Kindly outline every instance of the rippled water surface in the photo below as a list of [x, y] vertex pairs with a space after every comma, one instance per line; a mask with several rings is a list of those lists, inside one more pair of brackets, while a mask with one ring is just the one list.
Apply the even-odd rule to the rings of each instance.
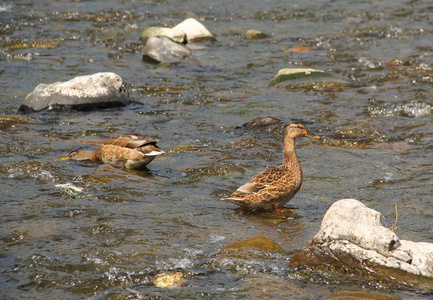
[[[425, 292], [403, 286], [396, 290], [373, 281], [369, 283], [343, 282], [325, 275], [310, 279], [297, 276], [289, 266], [290, 254], [304, 246], [316, 233], [325, 212], [334, 201], [343, 198], [354, 198], [383, 213], [390, 226], [395, 217], [394, 202], [398, 205], [398, 236], [403, 239], [433, 242], [433, 208], [432, 204], [433, 94], [433, 6], [430, 1], [202, 1], [53, 1], [0, 1], [0, 137], [1, 211], [0, 295], [4, 298], [117, 298], [257, 298], [269, 297], [319, 299], [339, 290], [365, 290], [418, 299], [429, 297]], [[230, 193], [255, 173], [281, 161], [282, 124], [249, 130], [238, 126], [261, 115], [269, 115], [285, 121], [298, 120], [319, 136], [320, 140], [298, 139], [297, 150], [304, 172], [304, 186], [288, 205], [294, 214], [246, 213], [218, 199]], [[43, 112], [25, 115], [16, 114], [21, 102], [39, 83], [50, 83], [103, 71], [115, 72], [122, 77], [131, 97], [139, 103], [122, 108], [88, 112]], [[149, 26], [174, 26], [189, 17], [200, 20], [216, 37], [216, 41], [191, 44], [192, 52], [202, 65], [181, 65], [161, 69], [142, 61], [140, 35]], [[87, 140], [100, 140], [125, 133], [139, 133], [158, 138], [166, 155], [157, 158], [142, 172], [125, 171], [110, 167], [62, 160], [69, 152], [81, 147], [91, 147]], [[308, 67], [327, 71], [352, 81], [351, 86], [288, 87], [268, 84], [281, 68]], [[263, 234], [277, 242], [288, 254], [253, 253], [249, 256], [227, 255], [220, 251], [227, 244]], [[187, 281], [180, 289], [157, 289], [152, 282], [157, 273], [172, 270], [180, 271]], [[243, 34], [253, 28], [268, 34], [269, 39], [245, 40]], [[292, 51], [301, 45], [310, 51]]]

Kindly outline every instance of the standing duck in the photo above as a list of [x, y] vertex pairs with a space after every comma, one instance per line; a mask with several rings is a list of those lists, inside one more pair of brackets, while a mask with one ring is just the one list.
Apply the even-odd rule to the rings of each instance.
[[269, 168], [257, 174], [228, 197], [221, 200], [228, 200], [242, 207], [250, 209], [267, 210], [271, 210], [282, 211], [281, 207], [291, 200], [301, 187], [302, 181], [302, 171], [301, 166], [295, 151], [295, 139], [302, 136], [313, 138], [319, 138], [319, 136], [313, 134], [309, 131], [299, 122], [292, 122], [284, 128], [283, 162], [281, 166]]
[[132, 134], [130, 135], [121, 135], [103, 142], [101, 148], [95, 151], [88, 151], [82, 150], [74, 151], [69, 154], [69, 158], [77, 161], [88, 160], [96, 162], [102, 162], [119, 168], [134, 169], [143, 169], [148, 164], [157, 156], [165, 153], [156, 144], [159, 140], [139, 135]]

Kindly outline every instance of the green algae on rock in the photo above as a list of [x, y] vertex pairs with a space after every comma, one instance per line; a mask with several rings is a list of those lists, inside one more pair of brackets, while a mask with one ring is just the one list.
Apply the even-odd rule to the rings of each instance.
[[258, 237], [253, 237], [242, 241], [236, 242], [230, 244], [225, 246], [222, 250], [224, 251], [229, 250], [252, 249], [266, 251], [285, 253], [285, 251], [275, 242], [269, 238], [265, 236], [256, 236]]
[[150, 27], [145, 29], [141, 34], [140, 39], [145, 41], [152, 37], [165, 37], [170, 39], [178, 43], [183, 43], [206, 40], [213, 40], [215, 39], [211, 32], [202, 24], [198, 21], [193, 18], [189, 18], [178, 24], [172, 28], [162, 27]]
[[244, 35], [244, 38], [247, 39], [260, 39], [267, 38], [270, 36], [258, 30], [253, 29], [249, 29]]
[[296, 87], [315, 89], [320, 89], [329, 87], [333, 87], [352, 84], [349, 80], [334, 74], [320, 70], [311, 68], [287, 68], [279, 70], [275, 77], [271, 80], [269, 85], [276, 85], [286, 81], [285, 85]]
[[178, 43], [186, 43], [187, 39], [186, 38], [186, 33], [182, 30], [172, 28], [158, 27], [153, 27], [153, 26], [145, 29], [142, 34], [141, 33], [140, 40], [148, 41], [147, 40], [151, 37], [166, 37]]

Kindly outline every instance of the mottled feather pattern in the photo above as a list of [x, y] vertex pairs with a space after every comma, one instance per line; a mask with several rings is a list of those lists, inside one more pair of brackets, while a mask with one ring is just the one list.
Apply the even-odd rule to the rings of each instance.
[[319, 138], [310, 132], [299, 122], [293, 122], [285, 128], [284, 135], [283, 162], [281, 166], [269, 168], [257, 174], [244, 184], [228, 197], [222, 200], [229, 200], [238, 205], [244, 207], [251, 209], [262, 209], [267, 210], [278, 209], [290, 201], [299, 190], [302, 184], [302, 169], [295, 151], [295, 144], [294, 142], [297, 137], [303, 136]]
[[140, 135], [133, 134], [131, 135], [121, 135], [111, 139], [109, 139], [103, 142], [104, 145], [115, 145], [132, 149], [137, 148], [143, 146], [147, 144], [156, 144], [159, 140], [151, 138], [148, 138], [144, 136]]
[[151, 138], [147, 138], [144, 136], [131, 134], [133, 135], [121, 135], [111, 139], [109, 139], [101, 143], [101, 148], [98, 150], [93, 152], [80, 150], [71, 153], [70, 156], [72, 159], [81, 160], [90, 159], [96, 162], [102, 162], [116, 167], [132, 169], [142, 169], [153, 160], [155, 156], [165, 153], [156, 144], [159, 140]]

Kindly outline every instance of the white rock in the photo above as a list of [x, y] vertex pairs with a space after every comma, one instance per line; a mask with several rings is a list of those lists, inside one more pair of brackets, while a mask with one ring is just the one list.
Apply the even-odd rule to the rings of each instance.
[[317, 246], [321, 248], [326, 248], [335, 253], [345, 253], [359, 261], [367, 261], [371, 264], [375, 264], [382, 267], [393, 268], [408, 272], [414, 274], [433, 278], [433, 243], [416, 242], [399, 240], [395, 233], [383, 226], [382, 222], [383, 218], [381, 213], [367, 207], [359, 201], [352, 199], [344, 199], [336, 202], [329, 208], [324, 217], [319, 231], [309, 244]]
[[380, 251], [388, 251], [394, 249], [399, 243], [398, 237], [389, 229], [384, 227], [382, 223], [383, 219], [381, 213], [367, 207], [359, 201], [352, 199], [344, 199], [336, 202], [329, 208], [322, 221], [321, 227], [319, 231], [313, 239], [316, 242], [322, 243], [331, 240], [345, 240], [364, 247], [368, 249], [376, 249]]
[[401, 240], [401, 247], [399, 247], [399, 250], [407, 253], [412, 258], [411, 265], [416, 266], [422, 276], [433, 277], [433, 243], [419, 242], [418, 243], [410, 241], [405, 240]]
[[188, 42], [201, 39], [213, 39], [214, 37], [207, 28], [198, 21], [193, 18], [188, 18], [174, 27], [172, 28], [175, 30], [180, 30], [186, 33], [187, 38]]
[[78, 107], [85, 109], [95, 106], [103, 107], [124, 105], [128, 101], [128, 96], [124, 93], [123, 86], [123, 80], [119, 75], [109, 72], [96, 73], [91, 75], [79, 76], [65, 82], [58, 82], [50, 84], [39, 84], [32, 93], [28, 94], [19, 109], [19, 111], [29, 112], [38, 111], [45, 109], [51, 110], [58, 109], [65, 107], [71, 108]]

